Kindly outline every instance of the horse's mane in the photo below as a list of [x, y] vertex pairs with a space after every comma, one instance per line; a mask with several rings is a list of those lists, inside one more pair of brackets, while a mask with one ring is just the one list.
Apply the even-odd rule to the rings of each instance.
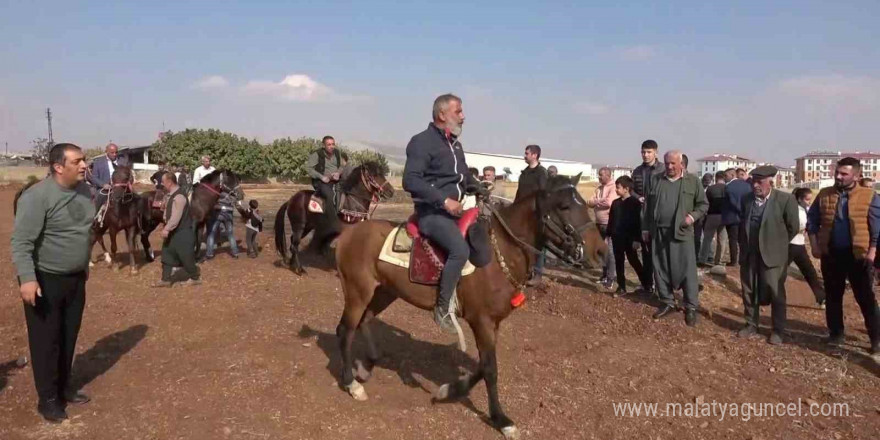
[[128, 181], [127, 180], [131, 179], [132, 175], [132, 167], [125, 165], [121, 165], [115, 167], [114, 171], [111, 176], [111, 182], [116, 183], [122, 180]]
[[344, 191], [348, 192], [361, 182], [361, 172], [366, 171], [370, 176], [385, 177], [381, 167], [378, 162], [372, 161], [366, 161], [351, 170], [348, 176], [344, 179], [341, 186]]

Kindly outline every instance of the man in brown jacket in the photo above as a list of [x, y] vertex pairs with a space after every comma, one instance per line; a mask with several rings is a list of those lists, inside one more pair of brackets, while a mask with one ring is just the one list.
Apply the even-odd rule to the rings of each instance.
[[827, 297], [826, 319], [829, 330], [828, 345], [840, 346], [844, 344], [843, 296], [848, 278], [857, 302], [862, 312], [870, 341], [872, 354], [880, 353], [880, 329], [878, 319], [880, 313], [872, 287], [873, 267], [880, 225], [880, 199], [872, 189], [861, 187], [857, 183], [861, 170], [860, 161], [851, 157], [846, 157], [837, 162], [834, 186], [822, 189], [809, 209], [807, 227], [813, 256], [821, 259], [821, 265]]

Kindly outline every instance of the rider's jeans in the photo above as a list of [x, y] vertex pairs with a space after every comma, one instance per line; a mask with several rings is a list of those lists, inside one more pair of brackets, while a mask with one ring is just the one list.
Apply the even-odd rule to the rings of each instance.
[[447, 261], [441, 274], [439, 296], [436, 304], [444, 310], [448, 309], [449, 303], [461, 276], [461, 272], [469, 258], [469, 246], [458, 228], [456, 218], [443, 211], [428, 207], [417, 207], [419, 218], [419, 228], [420, 234], [428, 238], [439, 247], [447, 252]]
[[234, 233], [233, 223], [231, 217], [231, 213], [220, 213], [211, 223], [206, 242], [207, 247], [206, 252], [206, 257], [213, 257], [216, 237], [217, 232], [221, 223], [223, 223], [227, 236], [232, 255], [238, 255], [238, 250]]

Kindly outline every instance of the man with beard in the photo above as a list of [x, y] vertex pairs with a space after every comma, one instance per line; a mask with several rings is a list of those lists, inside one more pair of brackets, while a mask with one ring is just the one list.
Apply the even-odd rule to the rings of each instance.
[[89, 398], [77, 390], [70, 380], [77, 339], [84, 309], [88, 272], [90, 232], [95, 211], [88, 185], [84, 181], [87, 166], [81, 149], [74, 144], [62, 143], [54, 146], [49, 153], [50, 177], [25, 190], [18, 201], [13, 234], [11, 239], [12, 259], [16, 267], [25, 314], [34, 380], [39, 400], [37, 411], [48, 421], [58, 423], [66, 419], [65, 403], [80, 404], [88, 402]]
[[[638, 198], [644, 207], [647, 195], [651, 191], [652, 177], [663, 173], [664, 169], [664, 164], [657, 159], [658, 145], [656, 141], [652, 140], [645, 140], [641, 146], [641, 156], [644, 162], [635, 168], [632, 173], [633, 183], [633, 195]], [[643, 241], [641, 253], [643, 265], [647, 282], [645, 289], [645, 293], [649, 295], [653, 294], [653, 267], [651, 247], [650, 241]]]
[[454, 333], [455, 308], [454, 293], [464, 266], [468, 259], [470, 251], [468, 243], [461, 235], [456, 223], [462, 212], [462, 203], [467, 187], [481, 187], [468, 170], [462, 145], [459, 139], [465, 117], [463, 113], [461, 99], [453, 94], [444, 94], [435, 99], [432, 112], [433, 122], [422, 132], [412, 137], [406, 148], [407, 158], [404, 171], [403, 186], [412, 196], [418, 218], [419, 232], [446, 252], [447, 260], [440, 277], [438, 295], [433, 314], [435, 322], [443, 329]]
[[841, 346], [844, 342], [843, 297], [848, 279], [864, 318], [871, 345], [871, 354], [880, 353], [880, 313], [872, 287], [873, 268], [880, 225], [880, 200], [873, 190], [859, 186], [857, 182], [862, 167], [858, 159], [847, 157], [837, 162], [835, 174], [835, 186], [821, 190], [809, 210], [807, 226], [813, 256], [820, 259], [826, 294], [826, 319], [830, 334], [827, 343], [833, 346]]
[[662, 304], [653, 316], [654, 320], [661, 318], [675, 310], [674, 290], [680, 288], [684, 290], [684, 301], [686, 310], [685, 321], [688, 326], [696, 326], [699, 297], [693, 226], [696, 221], [704, 216], [709, 206], [698, 178], [692, 174], [684, 172], [681, 152], [673, 150], [664, 155], [666, 174], [652, 176], [651, 190], [648, 195], [642, 228], [643, 240], [652, 242], [655, 284]]
[[773, 189], [772, 182], [778, 170], [771, 166], [761, 166], [751, 172], [753, 193], [744, 198], [742, 208], [743, 215], [739, 235], [743, 255], [740, 276], [746, 325], [737, 333], [741, 338], [757, 334], [759, 311], [761, 305], [771, 304], [772, 330], [768, 342], [774, 345], [782, 345], [786, 322], [786, 293], [784, 284], [788, 266], [788, 242], [797, 235], [799, 227], [797, 204], [795, 198], [789, 193]]

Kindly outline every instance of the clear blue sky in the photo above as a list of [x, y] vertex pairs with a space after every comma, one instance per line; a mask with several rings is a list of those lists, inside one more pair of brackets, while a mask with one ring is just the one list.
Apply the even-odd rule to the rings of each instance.
[[402, 146], [428, 123], [432, 98], [448, 90], [462, 96], [467, 119], [462, 140], [468, 150], [518, 154], [528, 142], [543, 145], [547, 157], [614, 163], [638, 163], [638, 146], [645, 138], [655, 138], [663, 149], [678, 148], [695, 157], [717, 151], [743, 154], [759, 160], [791, 164], [794, 157], [810, 149], [879, 150], [872, 142], [880, 116], [880, 1], [857, 2], [766, 1], [714, 2], [624, 2], [591, 6], [589, 2], [266, 2], [139, 2], [3, 1], [0, 7], [0, 143], [8, 141], [11, 149], [26, 149], [30, 139], [45, 136], [45, 107], [53, 107], [55, 138], [94, 147], [112, 140], [124, 144], [150, 144], [161, 129], [218, 128], [267, 141], [279, 136], [320, 136], [331, 132], [344, 144], [373, 143]]

